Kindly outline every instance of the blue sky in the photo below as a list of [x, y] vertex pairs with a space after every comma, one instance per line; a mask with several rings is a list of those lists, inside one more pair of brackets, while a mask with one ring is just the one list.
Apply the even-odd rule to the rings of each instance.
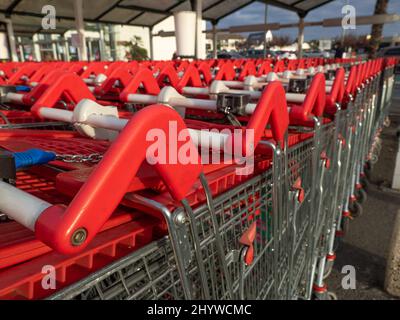
[[[264, 14], [265, 4], [259, 2], [255, 2], [237, 12], [232, 14], [221, 20], [218, 24], [218, 28], [224, 28], [237, 25], [258, 24], [264, 22]], [[335, 18], [342, 17], [341, 9], [347, 2], [346, 0], [336, 0], [309, 13], [306, 17], [305, 21], [320, 21], [327, 18]], [[305, 40], [334, 38], [341, 35], [342, 31], [340, 27], [323, 28], [324, 27], [307, 27], [305, 30]], [[298, 17], [296, 13], [275, 7], [270, 5], [268, 9], [268, 23], [289, 23], [298, 21]], [[357, 16], [365, 16], [373, 14], [376, 0], [348, 0], [349, 4], [355, 7]], [[384, 31], [384, 36], [391, 36], [396, 34], [400, 35], [400, 23], [385, 24]], [[288, 35], [294, 40], [297, 36], [297, 28], [272, 31], [276, 35]], [[395, 13], [400, 14], [400, 0], [389, 0], [388, 13]], [[371, 30], [371, 26], [357, 26], [357, 30], [349, 30], [346, 32], [360, 35], [369, 34]], [[210, 28], [210, 22], [207, 27]]]

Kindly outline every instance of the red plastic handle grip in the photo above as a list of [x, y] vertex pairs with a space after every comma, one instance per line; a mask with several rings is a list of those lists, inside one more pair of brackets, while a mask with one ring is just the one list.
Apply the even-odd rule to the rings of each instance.
[[95, 94], [99, 95], [103, 95], [108, 94], [113, 92], [116, 81], [118, 81], [122, 87], [124, 87], [128, 86], [135, 73], [138, 70], [130, 70], [124, 66], [115, 69], [109, 74], [107, 78], [101, 85], [96, 87], [95, 90]]
[[181, 92], [183, 87], [189, 86], [196, 87], [201, 87], [203, 86], [198, 69], [192, 64], [190, 64], [186, 69], [183, 75], [178, 84], [177, 88], [179, 92]]
[[83, 79], [87, 78], [92, 75], [97, 75], [101, 73], [104, 73], [106, 69], [105, 68], [105, 64], [102, 62], [94, 62], [90, 63], [87, 69], [83, 71], [81, 75], [79, 76]]
[[249, 76], [250, 75], [255, 75], [257, 71], [256, 72], [256, 68], [254, 62], [250, 60], [245, 63], [239, 75], [238, 80], [240, 81], [244, 81], [245, 77]]
[[294, 125], [301, 125], [309, 121], [311, 116], [315, 116], [319, 117], [323, 115], [326, 104], [325, 79], [324, 74], [318, 72], [313, 78], [312, 82], [308, 91], [306, 97], [302, 106], [293, 106], [290, 110], [290, 123]]
[[267, 60], [263, 62], [262, 63], [258, 70], [256, 75], [259, 77], [265, 75], [269, 74], [272, 70], [271, 65], [271, 60]]
[[136, 93], [142, 83], [145, 93], [152, 95], [158, 95], [160, 92], [160, 88], [158, 84], [156, 79], [154, 78], [153, 74], [149, 69], [145, 68], [140, 68], [135, 75], [131, 78], [130, 82], [126, 85], [124, 89], [120, 95], [120, 100], [124, 102], [129, 102], [128, 95], [134, 93]]
[[47, 88], [36, 102], [31, 109], [32, 113], [40, 119], [39, 110], [43, 107], [53, 108], [61, 98], [63, 98], [69, 102], [76, 104], [83, 99], [88, 99], [95, 100], [95, 98], [81, 78], [77, 75], [73, 73], [64, 73], [57, 78], [52, 85]]
[[203, 80], [205, 84], [206, 85], [208, 86], [212, 81], [212, 76], [211, 74], [210, 67], [205, 61], [201, 62], [197, 68], [199, 72], [199, 74], [203, 76]]
[[174, 88], [178, 85], [179, 79], [179, 78], [175, 69], [172, 65], [168, 64], [166, 66], [162, 68], [158, 76], [157, 77], [157, 81], [160, 88], [164, 86], [166, 81], [167, 79], [168, 81], [170, 86], [174, 87]]
[[346, 84], [345, 91], [347, 96], [351, 94], [352, 95], [354, 95], [356, 86], [357, 74], [357, 68], [356, 66], [352, 66], [350, 70], [349, 76]]
[[[285, 133], [287, 131], [289, 123], [289, 115], [288, 115], [285, 91], [282, 85], [279, 81], [274, 81], [266, 86], [248, 123], [246, 129], [242, 131], [242, 147], [241, 151], [243, 156], [250, 156], [252, 154], [259, 143], [265, 132], [265, 128], [270, 124], [273, 137], [277, 144], [283, 145]], [[226, 146], [232, 146], [232, 150], [236, 150], [234, 145], [235, 141], [235, 136], [230, 136], [226, 142]], [[251, 132], [255, 135], [247, 135], [246, 132]]]
[[330, 107], [334, 106], [335, 103], [341, 103], [343, 98], [345, 89], [344, 86], [345, 71], [344, 68], [339, 68], [336, 73], [334, 82], [331, 91], [329, 95], [327, 95], [327, 106]]
[[231, 61], [227, 61], [227, 62], [221, 64], [220, 68], [217, 74], [216, 75], [214, 80], [225, 80], [230, 81], [235, 79], [236, 74], [234, 68], [234, 67]]
[[[141, 110], [135, 114], [111, 146], [101, 161], [77, 194], [67, 207], [56, 205], [50, 207], [41, 214], [35, 225], [35, 230], [37, 238], [57, 251], [66, 254], [72, 254], [80, 251], [89, 243], [119, 204], [142, 163], [146, 158], [146, 154], [150, 145], [154, 144], [154, 141], [148, 141], [148, 134], [150, 130], [156, 128], [165, 134], [167, 155], [166, 164], [154, 164], [155, 169], [161, 177], [169, 191], [175, 200], [182, 200], [198, 178], [202, 170], [201, 164], [197, 150], [193, 145], [195, 151], [191, 155], [192, 162], [184, 165], [178, 163], [171, 163], [169, 156], [170, 123], [175, 123], [177, 132], [186, 132], [188, 137], [185, 141], [175, 140], [177, 150], [192, 143], [184, 122], [176, 111], [166, 106], [160, 105], [152, 105]], [[80, 246], [75, 246], [71, 243], [71, 239], [76, 230], [84, 230], [88, 233], [86, 239]]]
[[8, 83], [16, 85], [21, 83], [21, 79], [24, 75], [25, 76], [29, 78], [39, 69], [39, 66], [35, 64], [26, 64], [18, 70], [9, 78]]

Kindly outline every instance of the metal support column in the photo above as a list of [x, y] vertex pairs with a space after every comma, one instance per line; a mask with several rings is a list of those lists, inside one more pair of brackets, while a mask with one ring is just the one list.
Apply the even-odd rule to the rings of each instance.
[[217, 22], [213, 22], [212, 25], [212, 33], [213, 49], [213, 58], [216, 59], [217, 57], [217, 29], [216, 31]]
[[83, 0], [74, 0], [74, 9], [75, 17], [76, 29], [78, 33], [79, 39], [79, 45], [78, 52], [79, 60], [88, 60], [86, 44], [85, 37], [84, 23], [83, 16]]
[[18, 61], [18, 59], [16, 43], [13, 27], [13, 25], [11, 19], [5, 19], [6, 26], [7, 32], [8, 42], [9, 46], [10, 58], [11, 61]]
[[195, 9], [196, 13], [196, 26], [195, 47], [195, 55], [196, 59], [200, 59], [202, 56], [202, 43], [201, 39], [202, 35], [202, 0], [194, 0]]
[[264, 46], [263, 55], [264, 59], [266, 58], [267, 54], [267, 36], [268, 28], [267, 30], [268, 12], [268, 5], [266, 2], [265, 7], [264, 24], [264, 29], [265, 27], [264, 34]]
[[149, 32], [149, 56], [151, 60], [154, 60], [153, 43], [153, 28], [151, 27], [148, 28]]
[[92, 41], [90, 38], [87, 43], [88, 43], [88, 61], [92, 61], [91, 60], [93, 56]]
[[304, 16], [299, 16], [300, 18], [299, 22], [298, 39], [298, 59], [301, 59], [303, 55], [303, 49], [302, 49], [304, 41], [304, 29], [305, 27]]
[[106, 52], [104, 36], [104, 31], [101, 25], [99, 24], [97, 24], [97, 25], [99, 32], [99, 44], [100, 60], [103, 61], [108, 60], [106, 57]]
[[65, 39], [64, 46], [65, 53], [64, 58], [65, 61], [70, 61], [69, 46], [68, 39]]
[[33, 49], [35, 61], [41, 62], [40, 61], [42, 60], [40, 46], [38, 43], [39, 37], [38, 39], [38, 34], [34, 34], [36, 35], [33, 35]]
[[52, 38], [52, 42], [53, 58], [55, 60], [59, 60], [58, 53], [57, 42], [56, 44], [55, 39]]
[[116, 61], [117, 59], [117, 45], [115, 33], [115, 28], [114, 26], [110, 24], [108, 27], [109, 27], [110, 46], [110, 54], [113, 60]]

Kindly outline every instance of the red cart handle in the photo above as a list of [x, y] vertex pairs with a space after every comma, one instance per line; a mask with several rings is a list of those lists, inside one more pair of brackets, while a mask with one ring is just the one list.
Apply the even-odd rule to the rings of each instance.
[[[166, 135], [166, 149], [168, 152], [169, 133], [170, 122], [176, 123], [178, 132], [186, 133], [187, 129], [182, 119], [176, 111], [166, 106], [160, 105], [152, 105], [141, 110], [134, 115], [108, 150], [103, 159], [94, 170], [86, 182], [68, 206], [54, 205], [42, 212], [35, 224], [35, 230], [37, 238], [57, 251], [66, 254], [71, 254], [81, 251], [91, 241], [119, 204], [142, 163], [146, 158], [146, 153], [154, 141], [148, 141], [148, 134], [150, 130], [156, 128]], [[167, 159], [166, 164], [154, 164], [155, 169], [161, 177], [169, 191], [175, 200], [179, 201], [183, 199], [200, 175], [202, 168], [197, 149], [192, 145], [191, 149], [197, 151], [191, 154], [190, 164], [169, 163], [169, 156], [167, 151]], [[177, 151], [184, 145], [192, 144], [189, 134], [187, 131], [186, 141], [177, 141]]]
[[137, 70], [137, 68], [133, 67], [132, 69], [128, 69], [125, 65], [115, 69], [110, 73], [105, 81], [98, 86], [96, 86], [94, 91], [96, 95], [104, 95], [112, 93], [115, 89], [113, 88], [117, 80], [124, 89], [129, 84], [134, 75]]
[[182, 92], [182, 88], [187, 86], [196, 87], [201, 87], [203, 86], [198, 69], [192, 64], [190, 64], [186, 69], [184, 73], [177, 86], [177, 88], [178, 92]]
[[245, 63], [239, 75], [238, 80], [240, 81], [244, 81], [247, 76], [254, 75], [257, 73], [256, 68], [254, 62], [250, 60]]
[[235, 79], [236, 75], [234, 68], [234, 67], [231, 61], [227, 61], [223, 63], [222, 64], [218, 72], [216, 75], [214, 80], [223, 80], [230, 81]]
[[345, 89], [344, 85], [345, 77], [345, 72], [344, 68], [339, 68], [336, 73], [334, 82], [330, 93], [327, 97], [327, 104], [328, 106], [332, 106], [336, 103], [341, 103], [343, 98]]
[[80, 101], [84, 99], [88, 99], [95, 100], [95, 98], [81, 78], [77, 75], [69, 72], [65, 72], [55, 79], [54, 80], [53, 84], [48, 87], [42, 94], [32, 107], [31, 111], [36, 117], [40, 118], [39, 111], [42, 107], [46, 107], [51, 108], [55, 107], [58, 102], [62, 99], [67, 103], [71, 103], [75, 105]]
[[197, 68], [200, 74], [201, 75], [203, 76], [203, 80], [206, 86], [210, 85], [213, 79], [210, 71], [210, 67], [207, 63], [203, 61], [200, 64]]
[[142, 84], [144, 88], [144, 93], [152, 95], [158, 95], [160, 92], [160, 88], [156, 80], [153, 75], [152, 71], [146, 68], [140, 68], [137, 72], [131, 79], [128, 85], [126, 85], [124, 89], [120, 95], [120, 100], [124, 102], [129, 102], [128, 95], [130, 94], [136, 93]]
[[157, 81], [160, 88], [164, 86], [165, 86], [165, 83], [167, 79], [168, 81], [170, 86], [174, 87], [178, 86], [179, 78], [175, 69], [172, 65], [168, 64], [163, 68], [162, 68], [160, 72], [157, 77]]
[[325, 79], [324, 74], [319, 73], [314, 76], [311, 84], [306, 95], [306, 97], [302, 106], [293, 106], [290, 110], [290, 123], [294, 125], [303, 125], [309, 121], [311, 116], [315, 116], [320, 117], [323, 115], [326, 104]]

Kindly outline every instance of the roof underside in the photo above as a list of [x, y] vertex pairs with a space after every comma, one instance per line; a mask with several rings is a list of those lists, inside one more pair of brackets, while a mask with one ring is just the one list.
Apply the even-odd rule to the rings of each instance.
[[[157, 24], [172, 14], [177, 11], [192, 10], [191, 0], [83, 0], [83, 13], [85, 22], [129, 25], [138, 26], [151, 27]], [[74, 0], [0, 0], [0, 14], [11, 18], [13, 22], [14, 28], [16, 34], [21, 34], [25, 33], [30, 34], [40, 32], [62, 33], [75, 27], [74, 20]], [[203, 19], [216, 22], [242, 8], [254, 2], [262, 2], [285, 9], [296, 12], [300, 15], [304, 15], [308, 12], [335, 0], [202, 0], [203, 14]], [[56, 15], [57, 19], [56, 30], [42, 30], [41, 25], [43, 15], [42, 8], [46, 5], [53, 5], [56, 9]]]

